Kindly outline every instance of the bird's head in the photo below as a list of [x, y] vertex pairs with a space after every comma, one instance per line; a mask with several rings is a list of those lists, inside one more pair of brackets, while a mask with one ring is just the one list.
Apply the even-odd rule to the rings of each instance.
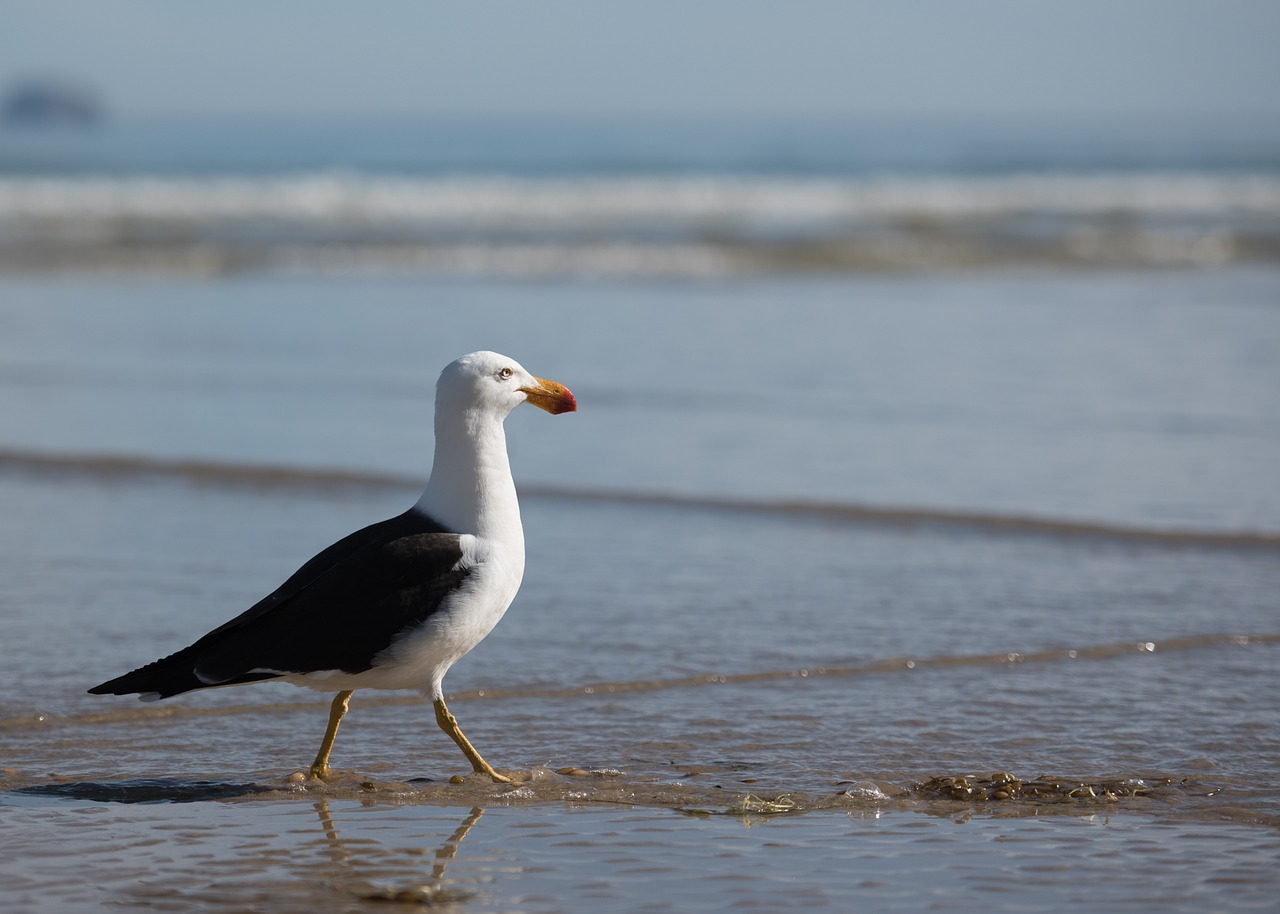
[[479, 351], [464, 356], [449, 364], [442, 372], [437, 385], [437, 414], [443, 409], [462, 411], [478, 409], [504, 417], [520, 403], [527, 402], [553, 414], [576, 411], [576, 398], [566, 387], [556, 382], [536, 377], [511, 358], [489, 351]]

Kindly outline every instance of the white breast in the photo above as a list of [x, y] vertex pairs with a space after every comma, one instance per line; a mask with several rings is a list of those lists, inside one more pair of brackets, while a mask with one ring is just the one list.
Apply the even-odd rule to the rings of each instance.
[[423, 625], [403, 633], [387, 648], [373, 658], [374, 668], [361, 675], [363, 687], [414, 689], [436, 698], [442, 696], [441, 682], [448, 669], [492, 631], [514, 598], [522, 579], [524, 564], [523, 549], [504, 548], [501, 544], [464, 534], [462, 538], [463, 556], [458, 564], [471, 570], [458, 591], [445, 600]]

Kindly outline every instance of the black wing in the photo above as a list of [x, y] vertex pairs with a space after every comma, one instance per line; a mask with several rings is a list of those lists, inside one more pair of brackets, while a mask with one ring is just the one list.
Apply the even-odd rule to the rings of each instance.
[[275, 678], [277, 673], [337, 670], [354, 673], [371, 668], [373, 658], [403, 630], [428, 618], [466, 578], [470, 569], [458, 565], [462, 555], [459, 537], [419, 511], [411, 511], [353, 533], [312, 558], [270, 595], [186, 649], [91, 689], [92, 694], [156, 693], [162, 698], [199, 688]]

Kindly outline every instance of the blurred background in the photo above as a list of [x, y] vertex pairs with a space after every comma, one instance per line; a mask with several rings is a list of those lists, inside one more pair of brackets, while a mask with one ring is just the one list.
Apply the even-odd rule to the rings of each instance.
[[1272, 2], [1165, 0], [1117, 4], [753, 2], [420, 4], [80, 2], [9, 2], [0, 13], [0, 282], [3, 286], [0, 447], [18, 462], [49, 454], [208, 460], [423, 475], [430, 447], [429, 392], [440, 365], [473, 348], [502, 349], [583, 392], [584, 421], [528, 429], [522, 480], [643, 492], [1037, 516], [1147, 526], [1280, 531], [1277, 350], [1280, 277], [1280, 12]]
[[5, 92], [0, 150], [0, 269], [9, 274], [90, 269], [171, 275], [300, 272], [419, 275], [688, 277], [1017, 267], [1209, 267], [1279, 258], [1280, 64], [1272, 50], [1280, 14], [1269, 2], [1185, 0], [1034, 6], [1007, 0], [958, 5], [926, 0], [902, 4], [733, 2], [488, 4], [482, 9], [405, 2], [253, 4], [237, 0], [205, 9], [137, 0], [111, 4], [57, 0], [6, 4], [0, 38], [0, 85]]

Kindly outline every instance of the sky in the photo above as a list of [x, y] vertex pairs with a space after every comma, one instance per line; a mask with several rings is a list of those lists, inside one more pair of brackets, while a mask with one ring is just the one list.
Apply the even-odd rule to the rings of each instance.
[[343, 114], [618, 114], [982, 115], [1015, 113], [1184, 115], [1220, 111], [1280, 118], [1280, 0], [771, 0], [482, 0], [448, 3], [431, 0], [222, 0], [204, 3], [164, 0], [5, 0], [0, 5], [0, 88], [29, 75], [62, 77], [93, 86], [114, 114], [320, 115]]

